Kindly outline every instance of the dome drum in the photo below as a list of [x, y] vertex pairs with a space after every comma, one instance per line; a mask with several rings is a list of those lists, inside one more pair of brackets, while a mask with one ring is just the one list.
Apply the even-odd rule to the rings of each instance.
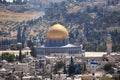
[[56, 39], [58, 40], [54, 39], [56, 40], [50, 39], [48, 41], [47, 39], [46, 46], [48, 47], [52, 47], [63, 46], [68, 44], [68, 39]]

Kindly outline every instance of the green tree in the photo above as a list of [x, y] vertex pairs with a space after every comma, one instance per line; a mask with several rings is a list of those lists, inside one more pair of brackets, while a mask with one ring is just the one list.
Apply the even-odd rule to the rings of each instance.
[[65, 66], [63, 65], [65, 65], [63, 61], [58, 61], [60, 62], [57, 62], [55, 66], [54, 71], [56, 73], [61, 69]]
[[2, 60], [7, 60], [9, 62], [13, 62], [15, 59], [15, 55], [13, 54], [11, 54], [7, 52], [5, 53], [3, 53], [2, 56]]
[[64, 68], [63, 71], [65, 75], [67, 72], [66, 67], [64, 64]]
[[25, 24], [23, 29], [22, 36], [22, 42], [21, 40], [22, 44], [22, 48], [24, 48], [24, 45], [26, 40], [26, 36], [27, 26]]
[[111, 74], [112, 73], [114, 73], [114, 69], [112, 67], [114, 66], [110, 63], [108, 63], [104, 65], [103, 69], [107, 72]]
[[69, 71], [69, 76], [73, 75], [75, 72], [74, 62], [72, 56], [71, 58], [71, 62], [69, 66], [68, 73]]
[[21, 30], [22, 30], [20, 26], [19, 26], [17, 30], [17, 42], [21, 42], [22, 38], [21, 34]]
[[30, 56], [36, 57], [36, 50], [34, 44], [31, 39], [28, 41], [28, 46], [31, 50], [30, 54], [32, 55]]
[[104, 70], [106, 71], [110, 71], [108, 70], [112, 69], [112, 64], [110, 63], [108, 63], [104, 65]]
[[31, 53], [30, 51], [31, 56], [36, 57], [36, 50], [34, 46], [32, 47], [31, 48]]

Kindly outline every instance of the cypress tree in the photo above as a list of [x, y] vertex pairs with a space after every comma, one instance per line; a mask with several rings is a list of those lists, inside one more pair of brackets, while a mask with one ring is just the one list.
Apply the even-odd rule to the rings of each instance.
[[20, 62], [22, 62], [22, 51], [21, 50], [22, 46], [18, 46], [20, 47], [19, 53], [19, 57], [18, 57]]
[[26, 26], [24, 26], [22, 34], [22, 48], [24, 48], [24, 44], [26, 39], [26, 29], [27, 31]]
[[72, 56], [71, 58], [71, 62], [69, 66], [68, 73], [69, 71], [69, 76], [73, 75], [75, 72], [74, 62]]
[[65, 75], [67, 72], [65, 64], [64, 63], [64, 68], [63, 71]]
[[31, 38], [28, 44], [28, 46], [29, 46], [31, 50], [30, 54], [32, 55], [30, 56], [36, 57], [36, 50], [34, 46], [34, 44], [31, 40]]
[[17, 42], [21, 42], [22, 37], [21, 36], [21, 27], [19, 25], [17, 32]]
[[32, 47], [31, 50], [30, 54], [32, 55], [30, 56], [36, 57], [36, 52], [35, 47]]

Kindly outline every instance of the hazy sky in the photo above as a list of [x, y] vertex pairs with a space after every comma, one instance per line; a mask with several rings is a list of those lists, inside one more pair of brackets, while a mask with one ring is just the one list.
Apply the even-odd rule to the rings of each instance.
[[[56, 2], [60, 2], [65, 0], [50, 0], [53, 2], [53, 1]], [[7, 0], [5, 1], [11, 2], [14, 0]]]
[[5, 1], [11, 2], [14, 0], [7, 0]]
[[11, 2], [14, 0], [7, 0], [5, 1]]

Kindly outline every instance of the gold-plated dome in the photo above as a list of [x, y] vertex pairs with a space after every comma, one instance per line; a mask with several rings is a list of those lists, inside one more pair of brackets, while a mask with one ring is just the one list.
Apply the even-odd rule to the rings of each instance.
[[65, 39], [69, 38], [69, 35], [67, 29], [63, 26], [59, 24], [57, 24], [53, 25], [48, 31], [47, 36], [48, 39]]

